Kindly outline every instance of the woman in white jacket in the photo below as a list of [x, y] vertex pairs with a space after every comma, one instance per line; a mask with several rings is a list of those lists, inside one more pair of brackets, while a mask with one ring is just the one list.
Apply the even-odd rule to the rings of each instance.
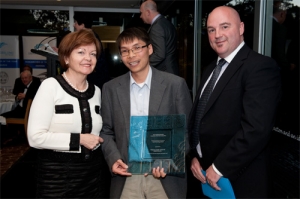
[[38, 158], [37, 181], [37, 198], [51, 197], [60, 198], [101, 198], [104, 191], [101, 185], [106, 183], [102, 177], [104, 168], [106, 164], [99, 146], [103, 139], [99, 136], [102, 125], [102, 118], [100, 114], [101, 96], [100, 89], [87, 81], [87, 75], [93, 72], [100, 52], [99, 42], [91, 30], [86, 29], [67, 34], [61, 42], [58, 49], [59, 59], [61, 66], [67, 70], [64, 73], [55, 77], [51, 77], [43, 81], [38, 91], [31, 107], [28, 125], [28, 139], [30, 146], [39, 149]]

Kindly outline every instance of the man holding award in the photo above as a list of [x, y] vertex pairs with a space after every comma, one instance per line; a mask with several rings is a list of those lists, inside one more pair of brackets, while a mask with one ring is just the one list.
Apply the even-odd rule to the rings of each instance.
[[[169, 142], [169, 138], [174, 140], [176, 136], [176, 129], [174, 126], [184, 126], [184, 135], [180, 145], [186, 152], [189, 146], [185, 144], [186, 131], [185, 126], [185, 118], [177, 122], [176, 118], [188, 117], [192, 104], [191, 95], [184, 79], [169, 73], [157, 70], [149, 65], [149, 56], [153, 53], [153, 49], [146, 31], [138, 28], [128, 28], [119, 35], [116, 42], [119, 49], [122, 61], [130, 71], [127, 73], [104, 84], [102, 94], [102, 105], [101, 109], [103, 121], [103, 126], [101, 134], [104, 140], [102, 147], [104, 155], [112, 174], [110, 196], [112, 198], [134, 198], [138, 199], [143, 198], [166, 198], [186, 198], [186, 175], [169, 175], [169, 171], [160, 164], [152, 164], [151, 158], [146, 161], [140, 161], [141, 167], [147, 167], [151, 164], [149, 172], [145, 173], [136, 173], [136, 167], [130, 172], [130, 146], [135, 146], [141, 159], [161, 155], [166, 158], [175, 149], [173, 142]], [[152, 128], [151, 132], [142, 128], [145, 116], [149, 118], [146, 123], [147, 128]], [[136, 144], [132, 139], [139, 137], [143, 137], [141, 144]], [[173, 155], [170, 159], [176, 171], [180, 165], [176, 165], [176, 160], [172, 159]], [[132, 132], [133, 126], [140, 126], [140, 130]], [[136, 136], [131, 134], [137, 132]], [[164, 146], [164, 142], [169, 143]], [[163, 122], [156, 122], [159, 120]]]

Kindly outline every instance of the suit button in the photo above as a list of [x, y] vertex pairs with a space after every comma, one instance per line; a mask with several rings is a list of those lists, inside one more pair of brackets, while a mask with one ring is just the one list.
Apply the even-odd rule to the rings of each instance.
[[89, 128], [89, 124], [85, 124], [85, 127], [88, 128]]
[[83, 111], [86, 112], [87, 110], [87, 108], [83, 108]]
[[88, 155], [85, 155], [85, 158], [86, 160], [90, 158], [90, 155], [86, 154]]

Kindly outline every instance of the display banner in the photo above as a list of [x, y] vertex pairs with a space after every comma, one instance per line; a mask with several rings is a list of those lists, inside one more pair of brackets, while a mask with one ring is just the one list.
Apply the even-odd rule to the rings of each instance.
[[19, 47], [19, 37], [17, 36], [0, 35], [0, 86], [1, 88], [10, 89], [8, 90], [13, 89], [14, 83], [16, 78], [19, 77], [20, 72]]
[[56, 46], [57, 41], [56, 37], [50, 36], [52, 37], [44, 36], [24, 36], [22, 37], [23, 45], [23, 51], [24, 65], [30, 65], [33, 69], [33, 75], [40, 78], [42, 80], [46, 78], [47, 78], [47, 64], [46, 57], [36, 54], [31, 52], [31, 49], [40, 49], [45, 50], [45, 45]]

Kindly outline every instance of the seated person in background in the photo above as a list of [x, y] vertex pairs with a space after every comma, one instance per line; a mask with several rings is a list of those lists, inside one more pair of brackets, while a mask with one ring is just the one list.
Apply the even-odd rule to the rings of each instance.
[[2, 116], [6, 118], [24, 118], [26, 110], [28, 99], [33, 99], [41, 83], [40, 81], [33, 81], [33, 78], [31, 72], [28, 70], [23, 70], [25, 71], [21, 72], [20, 78], [22, 82], [23, 88], [22, 92], [20, 87], [16, 95], [16, 99], [18, 103], [18, 104], [14, 110], [4, 113], [0, 116]]
[[[17, 96], [19, 93], [23, 93], [24, 91], [24, 84], [21, 79], [21, 77], [17, 77], [19, 78], [16, 78], [13, 90], [13, 94]], [[30, 65], [26, 65], [22, 68], [21, 72], [22, 72], [26, 70], [30, 71], [31, 74], [33, 74], [32, 67]], [[38, 82], [40, 83], [41, 82], [39, 78], [34, 76], [32, 76], [32, 81], [34, 82]], [[38, 83], [34, 83], [37, 84], [38, 84]]]

